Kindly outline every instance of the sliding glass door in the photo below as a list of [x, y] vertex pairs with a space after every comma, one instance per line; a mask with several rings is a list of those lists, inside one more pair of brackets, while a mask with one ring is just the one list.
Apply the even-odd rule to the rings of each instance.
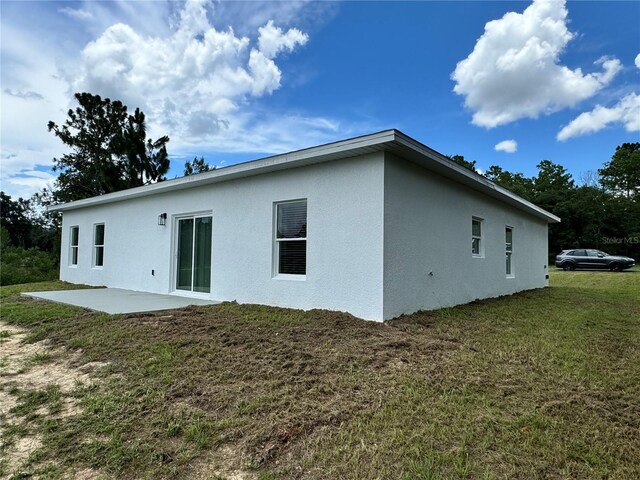
[[210, 293], [211, 265], [212, 221], [212, 216], [178, 218], [177, 239], [177, 253], [176, 286], [177, 290], [189, 291], [203, 293]]

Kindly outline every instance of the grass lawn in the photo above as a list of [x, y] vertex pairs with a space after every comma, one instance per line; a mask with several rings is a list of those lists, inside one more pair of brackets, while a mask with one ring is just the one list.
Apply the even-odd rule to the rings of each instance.
[[[65, 288], [58, 282], [1, 287], [2, 322], [30, 329], [26, 342], [48, 340], [81, 363], [102, 362], [94, 382], [79, 382], [70, 392], [51, 387], [37, 391], [11, 387], [11, 375], [1, 375], [4, 390], [17, 398], [15, 407], [4, 414], [0, 458], [22, 439], [37, 436], [41, 439], [21, 470], [48, 478], [63, 478], [86, 469], [113, 478], [397, 479], [464, 478], [640, 478], [640, 272], [558, 272], [552, 272], [550, 288], [433, 312], [418, 313], [381, 324], [359, 320], [347, 314], [315, 310], [310, 312], [231, 303], [141, 315], [106, 315], [18, 296], [21, 291]], [[72, 400], [80, 407], [74, 415], [60, 415], [61, 405]], [[8, 460], [0, 460], [0, 476], [12, 476]], [[59, 361], [57, 352], [51, 360], [43, 353], [32, 362]]]

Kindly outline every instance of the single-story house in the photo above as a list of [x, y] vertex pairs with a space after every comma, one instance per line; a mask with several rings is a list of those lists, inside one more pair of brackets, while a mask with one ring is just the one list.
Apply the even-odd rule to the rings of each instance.
[[183, 296], [308, 309], [316, 308], [346, 311], [365, 319], [380, 321], [416, 311], [443, 307], [548, 286], [548, 225], [561, 219], [454, 162], [397, 130], [393, 129], [222, 168], [212, 171], [54, 206], [63, 216], [60, 279], [69, 282]]

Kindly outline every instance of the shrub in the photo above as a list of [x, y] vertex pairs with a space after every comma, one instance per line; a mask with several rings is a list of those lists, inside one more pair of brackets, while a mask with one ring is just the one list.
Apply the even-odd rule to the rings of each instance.
[[9, 285], [54, 280], [58, 278], [58, 270], [57, 259], [50, 253], [41, 251], [35, 248], [25, 249], [21, 247], [15, 247], [3, 246], [0, 252], [0, 285]]

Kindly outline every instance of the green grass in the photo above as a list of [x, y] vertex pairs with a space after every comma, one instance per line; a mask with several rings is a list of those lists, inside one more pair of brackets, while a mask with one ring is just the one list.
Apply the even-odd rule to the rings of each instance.
[[34, 470], [54, 461], [59, 478], [74, 469], [89, 467], [120, 478], [180, 478], [201, 475], [209, 464], [254, 471], [261, 479], [293, 478], [423, 478], [640, 478], [640, 272], [552, 272], [550, 288], [433, 312], [418, 313], [381, 324], [362, 321], [345, 314], [315, 310], [310, 312], [231, 303], [145, 315], [111, 316], [21, 297], [19, 291], [62, 288], [59, 282], [1, 288], [3, 321], [31, 328], [30, 340], [49, 338], [53, 344], [83, 349], [85, 360], [110, 362], [109, 373], [94, 386], [79, 385], [72, 394], [84, 409], [79, 417], [61, 418], [36, 413], [47, 407], [56, 411], [56, 391], [19, 392], [18, 415], [30, 421], [29, 432], [42, 434], [43, 446], [32, 461]]
[[30, 421], [34, 420], [39, 409], [43, 407], [47, 408], [49, 413], [55, 414], [60, 411], [62, 404], [62, 396], [59, 387], [52, 385], [42, 390], [33, 390], [26, 392], [22, 392], [18, 393], [18, 405], [8, 411], [17, 416], [25, 418]]
[[56, 358], [58, 356], [48, 351], [40, 351], [42, 352], [37, 352], [30, 356], [28, 360], [28, 365], [44, 365], [53, 362]]

